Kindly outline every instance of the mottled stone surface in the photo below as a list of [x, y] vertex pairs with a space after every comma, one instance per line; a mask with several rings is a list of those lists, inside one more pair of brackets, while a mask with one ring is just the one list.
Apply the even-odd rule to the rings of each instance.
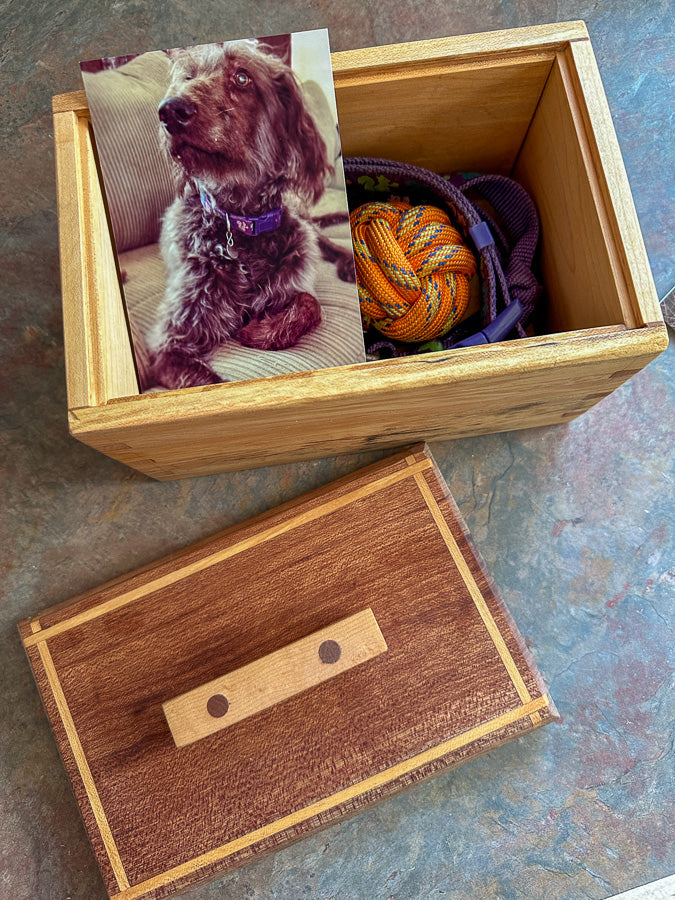
[[[432, 449], [556, 700], [564, 720], [194, 893], [193, 897], [344, 900], [430, 900], [434, 898], [601, 898], [673, 872], [672, 616], [675, 593], [674, 468], [675, 345], [663, 356], [580, 419], [566, 426], [434, 444]], [[334, 50], [581, 17], [587, 21], [610, 103], [659, 293], [664, 295], [673, 284], [672, 132], [673, 10], [668, 0], [445, 2], [327, 0], [199, 2], [144, 0], [35, 2], [4, 1], [0, 15], [0, 153], [4, 177], [0, 240], [3, 293], [0, 330], [3, 474], [0, 498], [3, 566], [0, 645], [0, 897], [17, 900], [98, 900], [105, 893], [16, 631], [16, 620], [367, 463], [376, 456], [345, 457], [169, 484], [154, 483], [69, 438], [66, 427], [50, 95], [79, 87], [77, 60], [150, 48], [328, 25]]]

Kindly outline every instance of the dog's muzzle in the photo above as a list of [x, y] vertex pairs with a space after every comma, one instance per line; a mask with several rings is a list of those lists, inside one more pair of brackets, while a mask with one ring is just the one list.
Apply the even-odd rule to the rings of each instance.
[[197, 110], [196, 105], [189, 100], [179, 97], [170, 97], [163, 100], [158, 107], [158, 113], [160, 120], [168, 132], [173, 135], [177, 134], [185, 130], [194, 116]]

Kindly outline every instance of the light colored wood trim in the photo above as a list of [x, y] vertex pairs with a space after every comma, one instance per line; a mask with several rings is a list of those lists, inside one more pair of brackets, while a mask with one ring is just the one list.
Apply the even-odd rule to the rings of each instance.
[[[344, 90], [404, 79], [408, 81], [431, 78], [440, 78], [446, 75], [456, 76], [476, 74], [485, 70], [508, 71], [515, 75], [520, 69], [530, 68], [537, 64], [543, 69], [552, 64], [559, 50], [559, 46], [530, 52], [524, 51], [516, 56], [512, 55], [496, 55], [490, 54], [476, 58], [457, 59], [450, 57], [434, 57], [427, 59], [399, 60], [388, 65], [370, 68], [346, 69], [334, 75], [338, 106], [340, 105], [340, 95]], [[388, 48], [373, 48], [374, 51]]]
[[61, 94], [52, 96], [52, 110], [54, 114], [66, 112], [73, 112], [77, 114], [89, 115], [89, 109], [85, 89]]
[[561, 48], [569, 42], [588, 40], [588, 32], [583, 21], [572, 21], [565, 23], [559, 23], [465, 35], [339, 52], [331, 54], [334, 77], [337, 87], [343, 72], [398, 66], [402, 63], [413, 64], [449, 57], [456, 60], [470, 58], [484, 58], [523, 51], [527, 52]]
[[613, 240], [631, 297], [638, 326], [642, 326], [661, 321], [662, 315], [620, 148], [594, 53], [590, 42], [571, 43], [565, 52], [565, 60], [573, 68], [578, 86], [577, 96], [590, 135], [589, 150], [593, 159], [610, 222]]
[[[573, 58], [563, 51], [558, 54], [557, 63], [577, 135], [578, 144], [583, 160], [586, 175], [602, 233], [603, 244], [607, 254], [615, 284], [616, 295], [621, 309], [623, 323], [630, 329], [637, 327], [634, 305], [635, 298], [631, 296], [624, 269], [617, 251], [616, 237], [607, 206], [607, 193], [604, 189], [602, 165], [596, 165], [596, 156], [592, 150], [596, 137], [585, 113], [585, 98], [578, 82], [578, 75], [573, 66]], [[601, 81], [594, 87], [603, 92]], [[613, 130], [611, 120], [608, 127]], [[631, 190], [626, 186], [629, 196]], [[593, 51], [588, 44], [587, 50]]]
[[48, 647], [45, 643], [39, 643], [38, 650], [68, 741], [84, 787], [112, 869], [119, 888], [122, 892], [130, 886], [113, 836], [95, 784], [64, 693]]
[[72, 115], [74, 149], [77, 160], [77, 177], [74, 188], [78, 195], [80, 253], [83, 263], [81, 274], [81, 291], [72, 295], [64, 295], [64, 315], [77, 315], [85, 322], [87, 345], [87, 378], [89, 394], [97, 405], [106, 401], [104, 380], [101, 371], [101, 344], [99, 332], [99, 313], [96, 289], [96, 271], [97, 259], [92, 232], [97, 176], [95, 165], [92, 173], [92, 152], [88, 121]]
[[114, 895], [115, 900], [135, 900], [154, 890], [191, 874], [203, 867], [216, 863], [241, 850], [343, 804], [347, 804], [359, 795], [375, 790], [473, 742], [481, 739], [548, 706], [547, 697], [541, 696], [452, 738], [441, 744], [336, 793], [184, 863]]
[[91, 387], [90, 372], [93, 366], [91, 338], [91, 324], [87, 316], [86, 294], [88, 289], [88, 261], [83, 242], [83, 215], [81, 207], [83, 174], [82, 159], [76, 139], [80, 122], [73, 111], [63, 111], [54, 115], [54, 127], [60, 260], [67, 390], [69, 407], [94, 405], [100, 401]]
[[23, 642], [26, 647], [45, 642], [51, 638], [124, 606], [151, 593], [165, 588], [189, 576], [230, 558], [244, 551], [287, 533], [298, 527], [312, 522], [326, 515], [432, 467], [431, 460], [425, 459], [408, 468], [368, 483], [350, 492], [254, 534], [247, 538], [208, 556], [146, 583], [52, 626], [43, 629], [35, 635], [28, 635]]
[[88, 120], [72, 111], [54, 114], [64, 328], [68, 405], [87, 406], [96, 405], [115, 397], [138, 395], [138, 389], [117, 269], [91, 139]]
[[[598, 359], [619, 361], [639, 355], [656, 354], [665, 349], [660, 335], [646, 329], [627, 331], [622, 324], [515, 340], [473, 348], [458, 349], [408, 357], [306, 372], [149, 394], [117, 400], [103, 406], [71, 410], [71, 431], [77, 435], [103, 429], [114, 431], [128, 427], [152, 426], [180, 419], [183, 431], [189, 436], [190, 423], [235, 411], [246, 411], [254, 419], [279, 406], [302, 404], [320, 398], [348, 400], [357, 397], [370, 398], [374, 393], [417, 389], [433, 384], [442, 385], [449, 391], [454, 382], [493, 381], [496, 373], [515, 376], [550, 368], [576, 367]], [[365, 432], [369, 422], [364, 415]]]
[[531, 696], [498, 628], [483, 596], [468, 566], [423, 474], [417, 472], [415, 480], [431, 514], [466, 585], [487, 630], [521, 700], [524, 704], [530, 702]]
[[111, 230], [105, 208], [101, 184], [94, 154], [90, 129], [85, 120], [78, 119], [78, 132], [83, 167], [87, 176], [84, 186], [90, 195], [82, 198], [80, 205], [82, 211], [89, 210], [88, 227], [81, 232], [88, 237], [88, 253], [91, 263], [89, 269], [90, 327], [96, 350], [94, 357], [96, 368], [91, 374], [98, 386], [97, 394], [107, 401], [113, 398], [137, 395], [139, 391], [134, 365], [130, 336], [125, 314], [123, 294], [117, 267]]
[[[336, 79], [346, 72], [384, 66], [395, 66], [403, 62], [413, 63], [438, 60], [448, 57], [458, 59], [526, 51], [536, 52], [562, 48], [567, 42], [588, 40], [588, 32], [583, 21], [565, 22], [480, 33], [337, 52], [331, 54], [333, 72]], [[53, 113], [71, 111], [88, 114], [88, 105], [85, 90], [80, 90], [56, 95], [52, 99]]]
[[[176, 747], [184, 747], [297, 695], [379, 655], [388, 649], [371, 608], [367, 609], [339, 621], [280, 649], [164, 703], [162, 707]], [[209, 713], [208, 703], [215, 697], [223, 701], [220, 709]]]
[[[57, 140], [57, 180], [59, 187], [59, 211], [60, 245], [65, 253], [77, 247], [77, 257], [62, 256], [61, 265], [66, 361], [79, 360], [73, 371], [67, 370], [68, 395], [87, 400], [87, 404], [98, 404], [115, 397], [138, 395], [138, 390], [119, 277], [94, 154], [88, 120], [70, 112], [54, 115], [55, 132], [60, 134], [65, 152], [60, 152]], [[75, 177], [67, 177], [74, 169]]]

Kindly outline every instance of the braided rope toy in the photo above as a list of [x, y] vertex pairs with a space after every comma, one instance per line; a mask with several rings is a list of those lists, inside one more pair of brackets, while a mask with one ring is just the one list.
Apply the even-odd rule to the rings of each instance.
[[424, 341], [445, 335], [464, 315], [470, 299], [469, 279], [476, 273], [476, 261], [445, 212], [433, 206], [411, 206], [403, 201], [391, 200], [387, 203], [377, 202], [367, 203], [354, 210], [350, 217], [355, 256], [358, 289], [364, 330], [371, 325], [390, 338], [406, 342]]

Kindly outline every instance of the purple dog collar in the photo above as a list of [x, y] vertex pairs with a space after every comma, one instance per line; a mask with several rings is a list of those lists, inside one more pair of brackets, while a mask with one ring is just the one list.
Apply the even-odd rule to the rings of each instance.
[[199, 195], [202, 208], [206, 214], [214, 214], [224, 220], [228, 225], [228, 230], [231, 228], [249, 236], [256, 236], [260, 234], [277, 230], [281, 224], [283, 211], [281, 207], [276, 208], [257, 217], [248, 217], [231, 214], [220, 208], [205, 189], [200, 188]]

